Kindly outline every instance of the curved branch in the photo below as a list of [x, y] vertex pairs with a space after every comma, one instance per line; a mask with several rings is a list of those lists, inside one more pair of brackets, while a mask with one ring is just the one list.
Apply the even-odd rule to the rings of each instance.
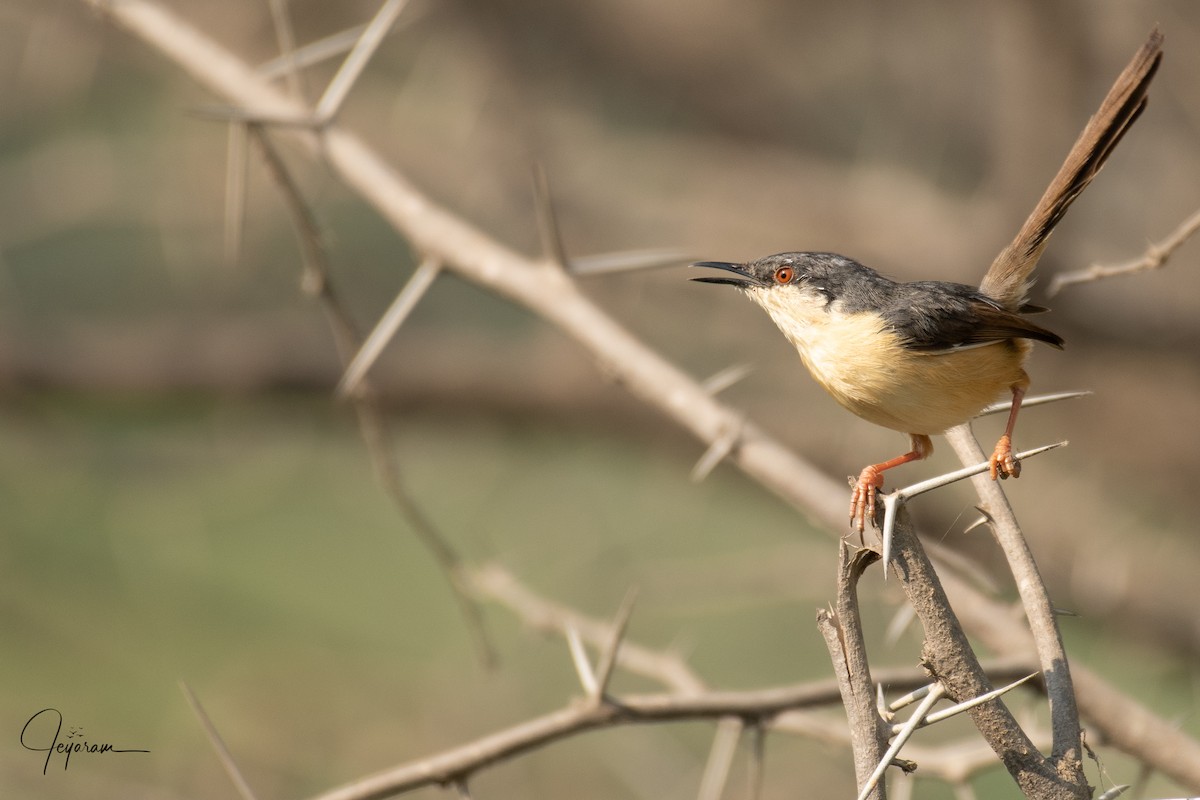
[[[960, 702], [986, 694], [993, 688], [978, 660], [948, 599], [941, 582], [913, 529], [906, 510], [902, 508], [897, 517], [894, 533], [895, 552], [889, 565], [900, 580], [925, 632], [922, 660], [952, 698]], [[1092, 792], [1080, 775], [1058, 773], [1058, 760], [1044, 758], [1002, 701], [998, 698], [973, 708], [968, 712], [977, 729], [999, 757], [1027, 797], [1042, 798], [1089, 798]], [[1044, 681], [1051, 677], [1043, 673]]]
[[[1072, 764], [1082, 781], [1081, 731], [1078, 710], [1068, 661], [1055, 614], [1044, 582], [1010, 504], [997, 482], [982, 474], [970, 478], [983, 503], [982, 509], [989, 519], [993, 533], [1006, 557], [1025, 611], [1037, 653], [1050, 706], [1052, 738], [1052, 757], [1065, 767]], [[968, 425], [961, 425], [947, 432], [946, 437], [964, 465], [987, 458]]]

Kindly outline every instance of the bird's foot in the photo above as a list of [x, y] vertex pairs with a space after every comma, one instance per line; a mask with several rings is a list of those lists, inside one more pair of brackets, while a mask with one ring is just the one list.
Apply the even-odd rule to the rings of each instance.
[[862, 537], [868, 518], [876, 528], [876, 491], [882, 488], [884, 481], [880, 470], [875, 466], [869, 466], [863, 469], [853, 487], [849, 516], [852, 529], [856, 530]]
[[1010, 436], [1005, 434], [999, 440], [989, 460], [989, 469], [990, 475], [993, 480], [1011, 477], [1016, 478], [1020, 476], [1021, 468], [1021, 463], [1013, 453]]

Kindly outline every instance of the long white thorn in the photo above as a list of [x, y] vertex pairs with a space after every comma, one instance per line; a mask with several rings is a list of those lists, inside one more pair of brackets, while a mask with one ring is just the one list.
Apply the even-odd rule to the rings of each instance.
[[922, 726], [931, 725], [951, 717], [997, 698], [1021, 685], [1035, 677], [1040, 673], [1035, 672], [1004, 687], [993, 690], [970, 700], [955, 705], [951, 707], [930, 715], [923, 721]]
[[[1023, 399], [1021, 407], [1026, 408], [1057, 402], [1064, 400], [1073, 399], [1089, 396], [1094, 393], [1090, 390], [1071, 391], [1031, 396]], [[976, 417], [980, 417], [1000, 413], [1007, 413], [1011, 408], [1011, 400], [998, 402], [985, 407]]]
[[591, 697], [596, 695], [598, 691], [598, 683], [581, 637], [575, 626], [568, 623], [565, 632], [569, 650], [576, 672], [586, 696]]
[[858, 796], [858, 800], [864, 800], [874, 789], [888, 767], [919, 725], [929, 710], [945, 693], [944, 687], [938, 682], [929, 692], [914, 711], [912, 717], [899, 727], [892, 744], [883, 756]]
[[727, 457], [740, 440], [743, 424], [739, 421], [738, 426], [727, 429], [714, 441], [697, 462], [691, 471], [690, 478], [693, 482], [699, 482], [705, 479], [717, 465]]
[[333, 120], [350, 90], [407, 3], [407, 0], [386, 0], [345, 59], [318, 102], [313, 116], [318, 124], [327, 124]]
[[347, 366], [337, 388], [339, 396], [348, 396], [354, 393], [383, 350], [441, 272], [441, 263], [427, 258], [417, 268]]
[[[881, 532], [884, 578], [886, 582], [892, 547], [891, 541], [899, 505], [916, 496], [987, 471], [991, 467], [987, 461], [982, 463], [959, 469], [891, 492], [883, 497], [885, 514]], [[1067, 440], [1021, 452], [1016, 455], [1017, 460], [1023, 460], [1049, 451], [1067, 445]]]

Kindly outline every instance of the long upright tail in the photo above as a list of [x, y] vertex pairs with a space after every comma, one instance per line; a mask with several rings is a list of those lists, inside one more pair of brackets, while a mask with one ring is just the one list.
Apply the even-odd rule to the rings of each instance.
[[1125, 133], [1145, 108], [1148, 87], [1161, 61], [1163, 35], [1155, 29], [1115, 82], [1096, 113], [1091, 118], [1069, 153], [1058, 173], [1012, 242], [998, 254], [982, 281], [981, 290], [1011, 310], [1016, 310], [1024, 303], [1030, 284], [1030, 276], [1044, 249], [1048, 238], [1071, 204], [1094, 178]]

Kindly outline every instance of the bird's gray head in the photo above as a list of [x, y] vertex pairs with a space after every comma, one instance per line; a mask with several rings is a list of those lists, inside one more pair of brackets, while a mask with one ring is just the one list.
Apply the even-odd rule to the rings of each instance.
[[692, 278], [700, 282], [732, 285], [743, 290], [753, 299], [765, 305], [768, 296], [802, 298], [828, 306], [838, 301], [851, 301], [851, 305], [860, 305], [864, 294], [872, 294], [876, 282], [891, 283], [872, 270], [853, 260], [837, 254], [820, 252], [788, 252], [769, 256], [744, 264], [712, 261], [698, 262], [690, 266], [714, 268], [728, 272], [729, 276], [709, 276]]

